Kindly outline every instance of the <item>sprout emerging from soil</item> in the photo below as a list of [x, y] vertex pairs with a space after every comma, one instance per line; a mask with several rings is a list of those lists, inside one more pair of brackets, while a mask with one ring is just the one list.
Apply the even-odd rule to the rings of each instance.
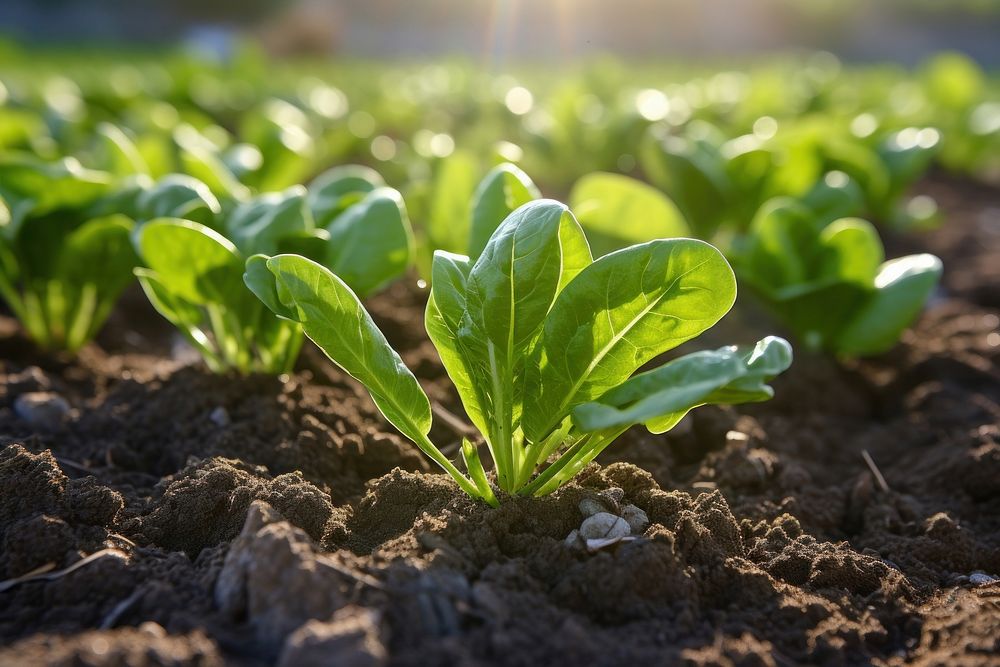
[[[470, 418], [482, 436], [494, 462], [496, 486], [510, 494], [544, 496], [567, 482], [632, 425], [643, 424], [653, 433], [666, 432], [698, 405], [768, 400], [773, 394], [767, 383], [791, 364], [791, 349], [786, 341], [770, 336], [747, 348], [729, 347], [689, 354], [637, 375], [641, 366], [710, 328], [731, 308], [736, 296], [736, 281], [728, 262], [714, 246], [694, 239], [661, 239], [625, 248], [594, 260], [582, 228], [566, 206], [553, 200], [536, 200], [509, 213], [499, 206], [495, 229], [479, 255], [467, 257], [439, 251], [435, 254], [425, 324]], [[466, 476], [428, 438], [433, 415], [427, 396], [347, 284], [327, 268], [299, 255], [257, 256], [248, 259], [245, 280], [250, 288], [277, 316], [296, 323], [336, 363], [365, 386], [386, 418], [455, 479], [466, 493], [494, 505], [499, 503], [475, 445], [466, 439], [462, 446]]]

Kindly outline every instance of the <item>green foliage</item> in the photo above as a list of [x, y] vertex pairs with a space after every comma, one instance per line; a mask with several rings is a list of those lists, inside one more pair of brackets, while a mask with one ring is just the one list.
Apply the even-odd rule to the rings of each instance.
[[765, 206], [754, 220], [747, 243], [737, 257], [737, 271], [806, 345], [846, 356], [865, 356], [881, 353], [891, 348], [919, 313], [937, 285], [941, 271], [941, 262], [929, 254], [912, 255], [884, 262], [884, 250], [875, 228], [863, 219], [845, 218], [826, 224], [805, 206], [794, 201], [778, 199]]
[[666, 196], [656, 189], [640, 181], [622, 175], [602, 172], [596, 172], [579, 179], [569, 194], [570, 206], [587, 233], [591, 248], [596, 256], [601, 256], [624, 247], [656, 238], [672, 238], [690, 236], [690, 230], [679, 210]]
[[74, 159], [48, 165], [32, 159], [8, 158], [0, 164], [0, 294], [33, 340], [44, 348], [74, 353], [94, 337], [107, 318], [117, 298], [129, 282], [136, 257], [130, 246], [129, 235], [134, 223], [124, 215], [91, 214], [87, 209], [109, 190], [110, 178], [106, 173], [83, 169]]
[[[260, 253], [300, 252], [343, 275], [357, 293], [368, 296], [405, 272], [412, 258], [412, 240], [405, 208], [398, 192], [387, 187], [367, 188], [351, 171], [345, 170], [322, 179], [316, 195], [299, 186], [280, 192], [258, 196], [236, 207], [222, 222], [226, 236], [202, 224], [182, 219], [160, 218], [142, 225], [136, 236], [136, 245], [147, 267], [135, 271], [153, 306], [191, 341], [214, 372], [226, 371], [279, 373], [291, 370], [302, 343], [301, 327], [275, 316], [245, 287], [244, 269], [251, 278], [260, 267], [246, 260]], [[328, 224], [316, 226], [314, 213]]]
[[[732, 270], [718, 250], [700, 240], [663, 239], [625, 248], [594, 260], [582, 228], [566, 206], [551, 200], [536, 200], [514, 209], [495, 230], [477, 259], [441, 251], [434, 254], [433, 285], [426, 312], [426, 329], [459, 393], [468, 416], [481, 433], [495, 465], [497, 486], [507, 493], [542, 495], [564, 484], [631, 425], [642, 424], [659, 433], [676, 423], [688, 410], [706, 403], [763, 400], [771, 395], [765, 383], [791, 362], [790, 348], [782, 339], [764, 339], [752, 350], [723, 349], [669, 362], [655, 371], [634, 375], [644, 364], [711, 327], [731, 308], [737, 289]], [[460, 472], [428, 439], [432, 414], [426, 396], [345, 283], [324, 266], [294, 254], [252, 258], [247, 264], [246, 283], [275, 314], [297, 324], [331, 359], [368, 388], [385, 417], [451, 475], [468, 494], [495, 505], [497, 501], [473, 444], [463, 441], [462, 454], [469, 476]]]

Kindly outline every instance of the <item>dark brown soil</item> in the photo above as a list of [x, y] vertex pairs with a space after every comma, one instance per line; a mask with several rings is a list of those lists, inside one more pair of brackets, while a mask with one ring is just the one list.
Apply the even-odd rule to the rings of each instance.
[[[385, 424], [364, 392], [310, 348], [293, 376], [278, 378], [214, 377], [189, 357], [137, 294], [128, 294], [105, 334], [74, 361], [38, 353], [6, 319], [0, 327], [0, 665], [535, 665], [687, 664], [692, 665], [1000, 665], [1000, 447], [1000, 192], [939, 177], [921, 187], [938, 198], [949, 219], [943, 228], [923, 236], [892, 238], [893, 253], [928, 249], [946, 261], [945, 285], [927, 313], [896, 349], [881, 358], [841, 365], [801, 353], [768, 404], [699, 410], [666, 437], [633, 429], [572, 484], [542, 500], [510, 500], [496, 511], [469, 500]], [[373, 313], [441, 410], [462, 413], [421, 326], [424, 293], [403, 282], [370, 304]], [[611, 496], [644, 510], [650, 523], [640, 538], [591, 553], [564, 540], [581, 522], [580, 501]], [[772, 327], [746, 302], [698, 347], [755, 338]], [[19, 395], [55, 392], [71, 406], [64, 419], [29, 424], [14, 407]], [[438, 419], [434, 439], [452, 445], [461, 435]]]

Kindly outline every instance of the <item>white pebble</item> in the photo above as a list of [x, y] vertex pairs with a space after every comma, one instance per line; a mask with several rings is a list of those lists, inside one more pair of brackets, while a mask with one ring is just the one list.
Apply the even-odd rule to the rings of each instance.
[[627, 536], [632, 532], [629, 524], [622, 518], [607, 512], [599, 512], [584, 520], [579, 530], [580, 535], [584, 540], [599, 539], [613, 539]]

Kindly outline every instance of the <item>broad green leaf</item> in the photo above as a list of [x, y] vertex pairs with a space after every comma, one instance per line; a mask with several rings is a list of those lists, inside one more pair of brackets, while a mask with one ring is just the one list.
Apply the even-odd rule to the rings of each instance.
[[664, 190], [677, 206], [690, 226], [698, 231], [699, 236], [707, 236], [713, 233], [717, 226], [727, 197], [729, 185], [726, 178], [722, 157], [707, 144], [676, 136], [656, 137], [651, 135], [640, 147], [640, 160], [652, 183]]
[[214, 352], [208, 339], [200, 327], [203, 317], [200, 308], [175, 295], [160, 279], [156, 272], [145, 268], [136, 268], [134, 272], [143, 290], [154, 309], [178, 329], [203, 355], [210, 366], [214, 367]]
[[276, 315], [287, 320], [295, 320], [296, 314], [293, 310], [283, 304], [278, 296], [276, 279], [267, 266], [268, 255], [258, 254], [247, 259], [243, 279], [247, 287]]
[[113, 300], [132, 280], [132, 271], [139, 260], [132, 245], [130, 233], [134, 226], [133, 221], [120, 215], [89, 220], [64, 238], [59, 254], [58, 278], [71, 286], [94, 285], [99, 295], [104, 299]]
[[392, 188], [379, 188], [371, 192], [361, 201], [336, 218], [326, 229], [329, 234], [328, 266], [361, 297], [369, 295], [404, 273], [412, 260], [413, 238], [406, 210], [401, 195]]
[[707, 243], [691, 239], [656, 240], [606, 255], [587, 267], [560, 293], [544, 323], [543, 333], [527, 365], [528, 377], [522, 426], [528, 439], [538, 443], [577, 405], [591, 401], [628, 379], [642, 364], [696, 336], [715, 324], [731, 307], [736, 297], [736, 282], [731, 268], [719, 251]]
[[690, 230], [676, 206], [661, 192], [638, 180], [612, 173], [596, 172], [585, 176], [576, 182], [570, 194], [570, 207], [587, 233], [594, 255], [600, 256], [633, 244], [660, 238], [673, 238], [689, 236]]
[[282, 306], [278, 315], [300, 323], [307, 336], [317, 344], [331, 360], [364, 385], [387, 420], [417, 444], [425, 443], [432, 419], [429, 401], [413, 375], [390, 346], [353, 291], [328, 269], [308, 259], [293, 255], [279, 255], [266, 260], [266, 267], [273, 276], [274, 286], [263, 291], [257, 275], [248, 280], [249, 287], [267, 303], [273, 290]]
[[788, 286], [794, 286], [809, 282], [819, 250], [818, 237], [820, 226], [811, 211], [802, 204], [788, 198], [777, 198], [766, 203], [757, 214], [751, 225], [750, 236], [746, 251], [740, 258], [741, 277], [745, 275], [758, 289], [770, 294]]
[[160, 281], [171, 294], [197, 305], [220, 304], [232, 307], [246, 300], [243, 282], [244, 261], [234, 245], [215, 231], [201, 224], [185, 220], [162, 218], [151, 221], [138, 229], [136, 242], [137, 248], [146, 265], [156, 273]]
[[941, 261], [932, 254], [918, 254], [891, 260], [882, 265], [874, 282], [875, 290], [841, 333], [836, 342], [837, 351], [846, 355], [859, 356], [877, 354], [888, 350], [897, 342], [903, 330], [915, 320], [938, 283], [942, 269]]
[[468, 249], [469, 256], [473, 261], [480, 256], [494, 232], [511, 213], [522, 205], [541, 196], [536, 186], [522, 170], [510, 163], [503, 163], [493, 168], [480, 183], [473, 196], [470, 235]]
[[28, 207], [33, 215], [45, 214], [57, 209], [81, 209], [109, 191], [112, 185], [111, 175], [106, 172], [86, 169], [74, 158], [66, 158], [58, 162], [47, 163], [31, 157], [11, 153], [0, 158], [0, 193], [13, 208], [18, 208], [18, 202], [31, 203]]
[[669, 362], [654, 370], [636, 375], [603, 395], [596, 401], [577, 406], [573, 411], [574, 422], [585, 432], [645, 423], [653, 433], [662, 433], [671, 428], [690, 410], [701, 405], [724, 403], [728, 404], [767, 400], [774, 392], [766, 383], [790, 366], [792, 357], [791, 346], [781, 338], [769, 337], [748, 348], [726, 347], [711, 351], [696, 352]]
[[819, 282], [838, 281], [866, 286], [871, 286], [884, 259], [883, 245], [873, 225], [865, 220], [855, 218], [837, 220], [822, 230], [818, 239], [822, 249], [818, 266], [811, 267], [816, 273], [814, 279]]
[[478, 162], [473, 155], [463, 152], [456, 152], [438, 162], [433, 181], [428, 218], [425, 223], [431, 253], [435, 250], [441, 249], [451, 252], [464, 252], [469, 246], [469, 231], [470, 203], [476, 186], [475, 175], [478, 171]]
[[170, 174], [159, 181], [150, 189], [138, 197], [139, 219], [144, 221], [156, 218], [180, 218], [200, 223], [215, 228], [216, 224], [215, 219], [222, 211], [220, 203], [205, 184], [192, 177], [180, 174]]
[[425, 328], [438, 353], [449, 376], [456, 388], [468, 416], [481, 433], [487, 434], [489, 430], [483, 407], [484, 400], [475, 382], [470, 364], [468, 350], [463, 349], [460, 339], [459, 332], [465, 312], [465, 300], [468, 275], [471, 270], [472, 264], [469, 258], [437, 250], [434, 257], [432, 287], [425, 313]]
[[537, 200], [524, 205], [512, 213], [495, 232], [470, 272], [466, 296], [466, 307], [477, 336], [481, 333], [490, 349], [506, 364], [511, 364], [537, 334], [542, 322], [564, 283], [564, 266], [575, 272], [590, 261], [589, 247], [580, 227], [565, 205], [551, 200]]
[[305, 232], [310, 232], [315, 228], [306, 204], [306, 190], [301, 186], [295, 186], [282, 192], [262, 195], [240, 205], [228, 216], [225, 222], [226, 235], [245, 256], [261, 253], [270, 255], [277, 252], [283, 238]]
[[318, 227], [326, 227], [339, 215], [353, 205], [360, 201], [370, 192], [385, 185], [381, 176], [371, 168], [359, 165], [345, 165], [332, 168], [315, 178], [308, 187], [307, 204]]

